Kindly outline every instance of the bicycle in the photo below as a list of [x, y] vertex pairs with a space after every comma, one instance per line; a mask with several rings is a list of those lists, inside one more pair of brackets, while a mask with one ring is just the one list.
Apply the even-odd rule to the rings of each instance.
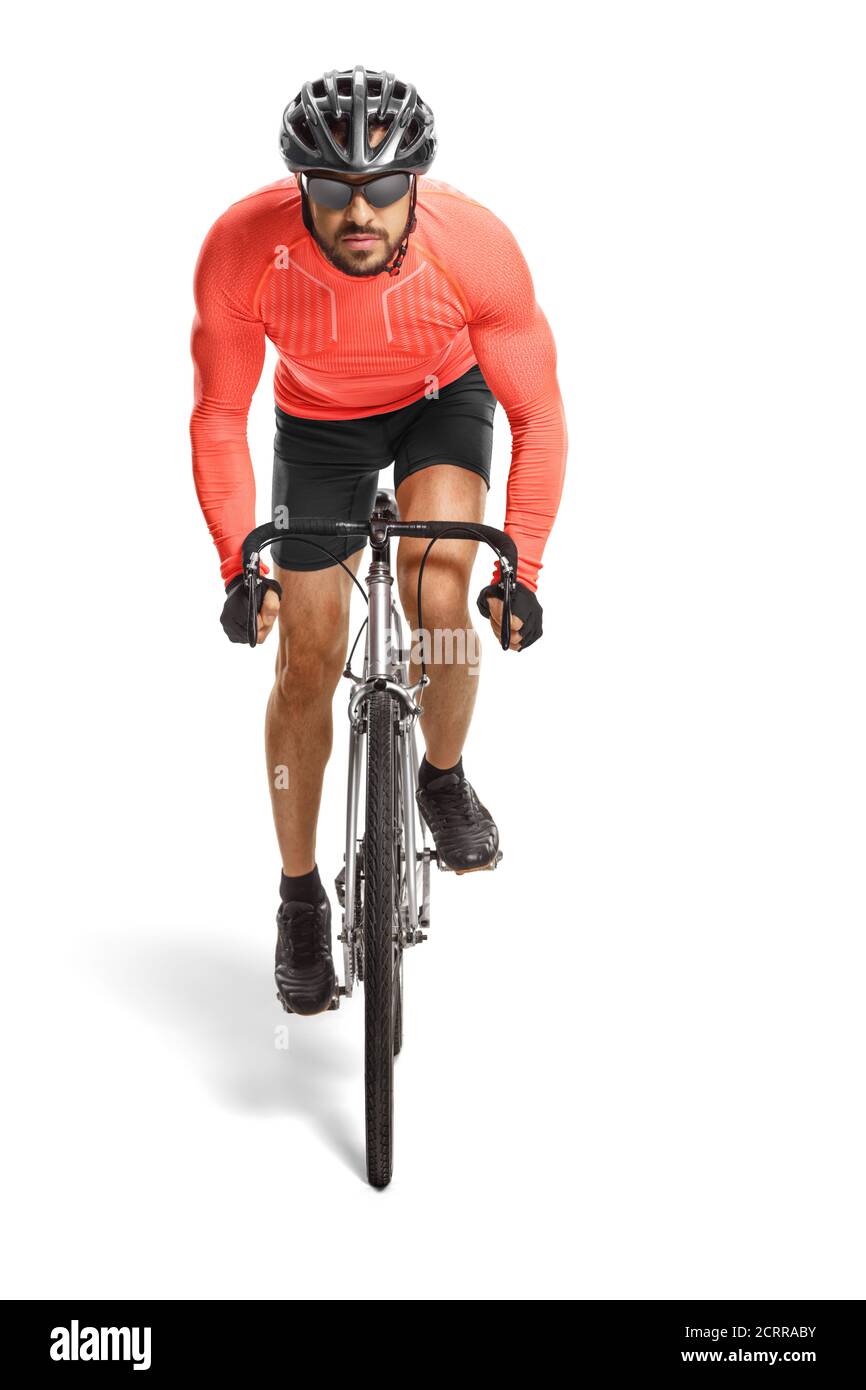
[[[498, 554], [503, 591], [501, 646], [508, 650], [511, 631], [511, 602], [517, 569], [517, 547], [505, 533], [480, 523], [400, 521], [393, 491], [379, 490], [369, 521], [353, 522], [323, 518], [298, 519], [285, 526], [268, 523], [248, 534], [243, 547], [244, 581], [248, 591], [248, 640], [256, 647], [260, 559], [263, 548], [288, 537], [303, 539], [325, 551], [309, 537], [363, 536], [371, 542], [372, 556], [364, 590], [350, 568], [338, 560], [367, 601], [368, 615], [356, 636], [342, 674], [352, 682], [349, 704], [350, 735], [344, 864], [334, 883], [342, 913], [343, 981], [329, 1007], [338, 1008], [341, 998], [352, 998], [355, 982], [363, 984], [365, 995], [365, 1105], [367, 1178], [372, 1186], [383, 1189], [391, 1180], [393, 1168], [393, 1070], [403, 1042], [403, 951], [426, 940], [430, 922], [430, 867], [439, 861], [417, 807], [418, 755], [415, 725], [424, 708], [416, 697], [430, 681], [426, 670], [422, 604], [423, 573], [432, 546], [442, 538], [484, 541]], [[418, 575], [418, 625], [421, 636], [420, 679], [410, 687], [402, 619], [391, 594], [390, 538], [404, 536], [430, 539]], [[358, 840], [359, 803], [365, 742], [366, 766], [364, 833]], [[355, 649], [366, 628], [363, 676], [350, 669]], [[503, 857], [499, 850], [490, 868]]]

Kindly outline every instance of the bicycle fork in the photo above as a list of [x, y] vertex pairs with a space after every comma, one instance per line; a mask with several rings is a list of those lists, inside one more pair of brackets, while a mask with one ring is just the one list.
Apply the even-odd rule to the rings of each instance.
[[401, 618], [392, 600], [392, 579], [386, 551], [373, 560], [367, 579], [369, 594], [368, 625], [364, 678], [356, 676], [348, 667], [343, 674], [354, 683], [349, 702], [350, 735], [344, 865], [335, 882], [338, 900], [343, 911], [343, 929], [339, 938], [343, 946], [345, 978], [332, 1007], [337, 1007], [341, 996], [351, 997], [355, 979], [363, 980], [363, 843], [358, 837], [361, 772], [364, 764], [367, 701], [373, 692], [387, 690], [398, 705], [395, 720], [397, 787], [400, 810], [400, 852], [399, 919], [395, 926], [403, 948], [424, 941], [430, 920], [430, 865], [436, 858], [436, 851], [426, 846], [423, 825], [420, 849], [416, 837], [418, 761], [414, 724], [423, 712], [414, 695], [430, 681], [426, 675], [414, 686], [408, 686], [408, 652], [403, 650]]

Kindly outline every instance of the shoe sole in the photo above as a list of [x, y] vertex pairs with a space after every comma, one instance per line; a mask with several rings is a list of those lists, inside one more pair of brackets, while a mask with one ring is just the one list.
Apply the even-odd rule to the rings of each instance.
[[503, 856], [501, 850], [497, 850], [493, 858], [486, 864], [458, 870], [456, 869], [446, 869], [445, 871], [454, 872], [456, 876], [462, 876], [469, 873], [494, 870]]
[[278, 992], [275, 997], [286, 1013], [299, 1017], [315, 1017], [320, 1015], [325, 1012], [332, 1011], [335, 1007], [335, 1002], [337, 999], [337, 995], [332, 995], [328, 1003], [321, 1008], [314, 1011], [300, 1012], [290, 1007]]

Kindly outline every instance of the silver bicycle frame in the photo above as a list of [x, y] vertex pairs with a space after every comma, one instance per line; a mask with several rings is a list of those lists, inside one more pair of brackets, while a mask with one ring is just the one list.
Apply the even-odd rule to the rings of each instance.
[[[343, 933], [346, 995], [351, 995], [354, 981], [358, 940], [363, 923], [355, 920], [359, 865], [358, 826], [361, 778], [366, 740], [366, 704], [373, 691], [388, 690], [399, 705], [397, 724], [398, 791], [401, 809], [401, 873], [399, 933], [404, 947], [422, 940], [429, 921], [429, 891], [431, 851], [426, 847], [426, 832], [417, 810], [418, 758], [414, 724], [423, 712], [414, 696], [430, 678], [426, 677], [410, 688], [408, 670], [409, 651], [403, 647], [403, 623], [392, 597], [393, 577], [389, 563], [373, 559], [366, 578], [369, 599], [363, 679], [348, 674], [353, 683], [349, 701], [350, 739], [348, 764]], [[421, 826], [421, 850], [415, 832]]]

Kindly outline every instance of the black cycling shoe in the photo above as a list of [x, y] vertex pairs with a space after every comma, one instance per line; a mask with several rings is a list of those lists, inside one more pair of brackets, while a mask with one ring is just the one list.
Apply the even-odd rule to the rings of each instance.
[[331, 952], [331, 907], [325, 890], [316, 906], [302, 901], [282, 902], [277, 914], [278, 934], [275, 959], [275, 977], [280, 1002], [287, 1011], [301, 1015], [313, 1015], [329, 1009], [336, 990], [336, 978]]
[[498, 857], [499, 836], [497, 828], [488, 810], [480, 802], [473, 788], [466, 778], [455, 773], [446, 773], [417, 791], [417, 800], [422, 817], [433, 834], [440, 867], [460, 873], [495, 867]]

